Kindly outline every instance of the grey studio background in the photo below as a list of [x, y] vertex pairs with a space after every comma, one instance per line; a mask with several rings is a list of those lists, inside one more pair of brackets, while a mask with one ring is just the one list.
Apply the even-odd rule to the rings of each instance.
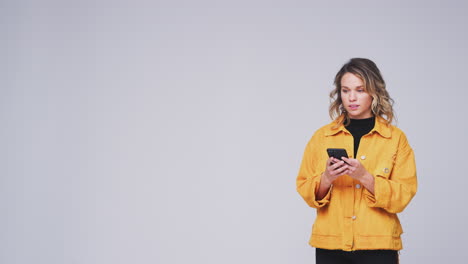
[[328, 96], [335, 73], [351, 57], [370, 57], [380, 67], [395, 103], [399, 127], [405, 131], [416, 153], [420, 191], [401, 217], [405, 232], [401, 263], [463, 263], [467, 257], [468, 231], [466, 227], [467, 149], [466, 103], [468, 96], [466, 85], [468, 50], [466, 3], [462, 1], [162, 1], [4, 1], [0, 3], [1, 52], [0, 141], [0, 264], [189, 263], [314, 263], [314, 250], [307, 244], [315, 213], [296, 193], [295, 181], [305, 145], [315, 130], [328, 122]]

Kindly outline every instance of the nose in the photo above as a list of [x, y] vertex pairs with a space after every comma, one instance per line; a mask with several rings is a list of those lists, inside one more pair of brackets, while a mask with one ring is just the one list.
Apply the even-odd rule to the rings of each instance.
[[356, 98], [356, 93], [354, 91], [350, 91], [349, 94], [349, 100], [351, 101], [355, 101], [357, 97]]

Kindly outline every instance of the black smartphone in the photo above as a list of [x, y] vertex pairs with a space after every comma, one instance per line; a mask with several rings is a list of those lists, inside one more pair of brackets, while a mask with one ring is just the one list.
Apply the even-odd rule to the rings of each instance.
[[327, 148], [327, 152], [329, 157], [333, 157], [337, 159], [342, 160], [342, 156], [343, 157], [349, 158], [348, 157], [346, 150], [347, 149], [341, 148]]

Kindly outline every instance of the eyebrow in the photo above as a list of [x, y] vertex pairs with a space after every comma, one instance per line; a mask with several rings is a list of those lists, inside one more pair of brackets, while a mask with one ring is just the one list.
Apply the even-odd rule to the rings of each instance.
[[[361, 86], [357, 86], [356, 88], [364, 88], [364, 87], [362, 84]], [[350, 89], [349, 87], [345, 86], [341, 86], [341, 88], [345, 88]]]

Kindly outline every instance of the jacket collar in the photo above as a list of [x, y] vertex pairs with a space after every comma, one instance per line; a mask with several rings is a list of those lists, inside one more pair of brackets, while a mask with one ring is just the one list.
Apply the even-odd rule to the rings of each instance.
[[[390, 125], [387, 125], [385, 120], [381, 117], [376, 117], [376, 120], [374, 128], [368, 133], [371, 133], [376, 132], [385, 138], [390, 138], [392, 134], [391, 127]], [[337, 127], [335, 127], [337, 121], [335, 120], [328, 126], [325, 132], [325, 136], [331, 136], [337, 134], [340, 132], [350, 133], [349, 132], [345, 127], [343, 124], [342, 124]]]

